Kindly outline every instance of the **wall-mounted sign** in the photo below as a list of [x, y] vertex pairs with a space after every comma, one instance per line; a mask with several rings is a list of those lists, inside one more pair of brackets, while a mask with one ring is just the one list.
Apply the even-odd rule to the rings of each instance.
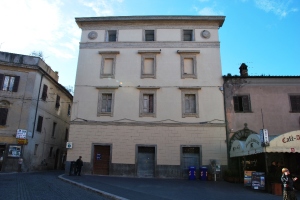
[[22, 146], [20, 145], [10, 145], [9, 148], [8, 153], [8, 157], [20, 157], [21, 155]]
[[101, 160], [101, 154], [97, 153], [96, 158], [97, 160]]
[[28, 144], [28, 140], [26, 139], [17, 139], [17, 143], [19, 144], [23, 144], [27, 145]]
[[67, 142], [66, 144], [66, 148], [72, 148], [72, 142]]
[[17, 129], [16, 139], [17, 138], [26, 139], [27, 130], [21, 129]]

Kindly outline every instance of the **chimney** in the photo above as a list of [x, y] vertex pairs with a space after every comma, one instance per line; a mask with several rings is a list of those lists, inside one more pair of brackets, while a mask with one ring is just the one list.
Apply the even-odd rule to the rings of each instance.
[[248, 75], [248, 68], [247, 70], [248, 66], [244, 63], [242, 63], [239, 69], [240, 69], [240, 76], [245, 77], [249, 76]]

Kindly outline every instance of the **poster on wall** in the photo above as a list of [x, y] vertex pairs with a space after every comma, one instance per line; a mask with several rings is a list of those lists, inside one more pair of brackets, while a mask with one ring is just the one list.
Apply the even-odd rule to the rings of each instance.
[[10, 145], [9, 148], [8, 153], [8, 157], [19, 157], [21, 156], [21, 152], [22, 146], [20, 145]]
[[252, 181], [251, 183], [252, 189], [256, 189], [265, 190], [265, 173], [263, 172], [252, 172]]
[[256, 172], [254, 171], [244, 171], [244, 186], [251, 186], [252, 174], [252, 172]]

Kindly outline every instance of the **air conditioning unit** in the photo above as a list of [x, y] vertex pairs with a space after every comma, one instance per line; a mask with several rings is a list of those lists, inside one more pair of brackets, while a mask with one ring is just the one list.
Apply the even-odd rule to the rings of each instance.
[[68, 149], [72, 148], [72, 142], [67, 142], [66, 144], [66, 148], [68, 148]]

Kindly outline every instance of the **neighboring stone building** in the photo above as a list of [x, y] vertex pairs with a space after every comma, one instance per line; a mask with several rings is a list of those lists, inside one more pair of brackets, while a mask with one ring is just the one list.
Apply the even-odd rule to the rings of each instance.
[[[247, 66], [243, 63], [240, 68], [240, 76], [224, 76], [224, 89], [225, 101], [226, 117], [228, 129], [228, 142], [229, 140], [228, 149], [234, 140], [245, 140], [249, 134], [254, 133], [260, 134], [260, 129], [267, 129], [270, 136], [279, 135], [300, 129], [300, 76], [248, 76], [248, 71]], [[246, 129], [244, 129], [244, 124], [247, 123]]]
[[66, 142], [68, 138], [70, 116], [70, 112], [72, 103], [72, 96], [63, 86], [58, 83], [58, 73], [53, 71], [41, 58], [4, 52], [0, 52], [0, 149], [1, 171], [17, 171], [18, 167], [18, 159], [23, 158], [22, 171], [30, 171], [42, 169], [61, 169], [63, 166], [63, 162], [66, 156]]
[[188, 166], [195, 166], [197, 170], [203, 165], [208, 166], [211, 159], [217, 159], [223, 167], [227, 165], [225, 116], [224, 111], [220, 54], [219, 29], [223, 24], [225, 16], [127, 16], [125, 17], [110, 17], [76, 18], [76, 22], [82, 30], [74, 99], [71, 121], [69, 142], [72, 142], [73, 148], [68, 150], [67, 165], [67, 173], [71, 161], [77, 160], [78, 156], [82, 156], [84, 161], [83, 172], [89, 174], [102, 174], [147, 177], [188, 177]]

